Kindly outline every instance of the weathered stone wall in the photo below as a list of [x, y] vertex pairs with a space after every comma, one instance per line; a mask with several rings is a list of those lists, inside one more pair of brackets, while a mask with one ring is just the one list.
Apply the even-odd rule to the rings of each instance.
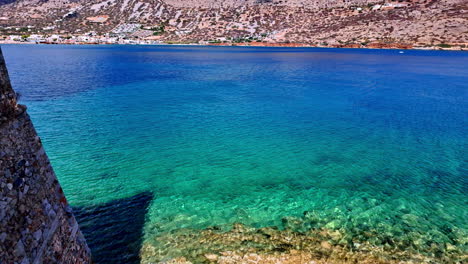
[[6, 67], [5, 62], [2, 55], [0, 49], [0, 57], [1, 55], [0, 64], [0, 124], [4, 122], [11, 117], [15, 115], [15, 113], [18, 109], [17, 108], [16, 100], [17, 96], [13, 90], [11, 86]]
[[33, 125], [24, 107], [16, 104], [16, 95], [11, 87], [3, 56], [0, 49], [0, 264], [19, 263], [23, 264], [54, 263], [91, 263], [90, 251], [69, 206]]

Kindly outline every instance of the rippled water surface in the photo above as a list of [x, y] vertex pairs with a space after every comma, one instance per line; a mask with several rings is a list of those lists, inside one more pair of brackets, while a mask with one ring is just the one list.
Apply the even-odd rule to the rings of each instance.
[[[460, 52], [373, 50], [140, 46], [54, 46], [25, 45], [3, 47], [14, 87], [22, 96], [68, 198], [75, 210], [97, 263], [123, 263], [138, 262], [140, 248], [147, 243], [165, 252], [159, 260], [184, 254], [164, 247], [157, 238], [184, 228], [195, 230], [215, 226], [220, 230], [228, 230], [237, 222], [256, 228], [272, 226], [303, 232], [309, 229], [325, 228], [342, 232], [350, 245], [367, 241], [373, 245], [394, 247], [424, 255], [442, 257], [452, 252], [466, 255], [468, 174], [467, 157], [468, 93], [468, 54]], [[289, 219], [299, 219], [301, 224], [291, 225]]]

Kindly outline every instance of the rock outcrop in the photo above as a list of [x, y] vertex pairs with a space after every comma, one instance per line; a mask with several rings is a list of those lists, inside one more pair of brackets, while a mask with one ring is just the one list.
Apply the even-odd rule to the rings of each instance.
[[5, 63], [3, 59], [0, 59], [0, 124], [5, 122], [19, 113], [21, 110], [16, 103], [17, 99], [17, 94], [13, 90], [10, 83]]
[[26, 107], [17, 104], [17, 95], [11, 86], [3, 56], [0, 49], [0, 263], [10, 264], [17, 263], [25, 264], [54, 263], [91, 263], [91, 257], [89, 249], [70, 208], [45, 152], [40, 140], [26, 111]]

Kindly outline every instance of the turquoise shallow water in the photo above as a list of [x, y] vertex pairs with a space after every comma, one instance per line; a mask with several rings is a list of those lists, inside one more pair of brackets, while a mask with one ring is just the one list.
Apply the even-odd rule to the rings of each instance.
[[[3, 46], [14, 88], [20, 92], [44, 144], [69, 201], [75, 208], [97, 261], [104, 263], [119, 262], [115, 256], [137, 262], [138, 248], [143, 243], [150, 243], [160, 234], [185, 228], [202, 229], [213, 225], [228, 230], [232, 223], [240, 222], [255, 227], [275, 226], [286, 228], [285, 216], [302, 217], [305, 211], [317, 214], [317, 226], [346, 231], [359, 240], [361, 231], [376, 230], [395, 239], [421, 240], [412, 247], [423, 255], [435, 246], [443, 254], [448, 251], [447, 243], [466, 253], [468, 175], [467, 171], [468, 53], [458, 52], [417, 51], [365, 50], [193, 47], [92, 46], [82, 47], [58, 46]], [[309, 224], [295, 229], [312, 228]]]

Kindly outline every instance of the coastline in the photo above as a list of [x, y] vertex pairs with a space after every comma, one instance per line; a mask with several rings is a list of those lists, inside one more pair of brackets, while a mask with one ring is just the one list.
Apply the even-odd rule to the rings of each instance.
[[384, 49], [393, 50], [425, 50], [448, 51], [468, 51], [468, 45], [464, 47], [460, 46], [443, 47], [437, 46], [415, 46], [411, 44], [387, 43], [370, 43], [365, 45], [359, 44], [335, 45], [321, 46], [323, 45], [313, 45], [301, 43], [269, 43], [261, 42], [239, 43], [208, 43], [204, 44], [196, 43], [179, 43], [171, 42], [149, 43], [99, 43], [95, 42], [91, 43], [83, 42], [70, 43], [64, 42], [43, 42], [39, 43], [35, 42], [9, 41], [0, 41], [0, 45], [130, 45], [153, 46], [204, 46], [227, 47], [263, 47], [267, 48], [271, 47], [296, 48], [332, 48], [355, 49], [379, 49], [386, 50]]

